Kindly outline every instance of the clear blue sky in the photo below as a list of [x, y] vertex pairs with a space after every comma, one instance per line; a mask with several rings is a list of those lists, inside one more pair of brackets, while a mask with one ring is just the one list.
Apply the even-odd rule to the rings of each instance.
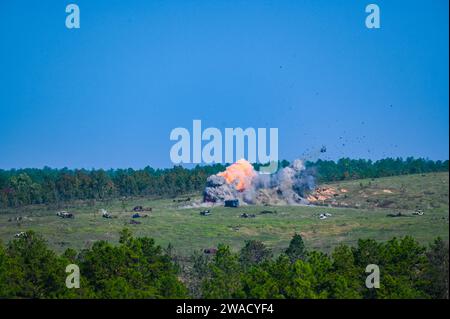
[[[0, 168], [39, 167], [103, 168], [118, 167], [171, 167], [169, 131], [178, 126], [191, 128], [193, 119], [201, 119], [204, 127], [279, 127], [279, 156], [290, 160], [326, 144], [328, 150], [322, 158], [336, 159], [343, 156], [376, 159], [389, 156], [409, 156], [448, 159], [449, 101], [448, 0], [400, 1], [299, 0], [291, 1], [151, 1], [75, 0], [81, 11], [81, 30], [68, 30], [65, 26], [65, 7], [70, 1], [38, 1], [0, 0]], [[365, 5], [375, 3], [381, 7], [381, 30], [368, 30], [365, 26]]]

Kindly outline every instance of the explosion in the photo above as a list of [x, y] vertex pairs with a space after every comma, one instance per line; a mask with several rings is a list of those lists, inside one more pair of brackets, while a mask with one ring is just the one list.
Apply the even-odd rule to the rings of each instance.
[[208, 177], [204, 193], [204, 203], [210, 202], [214, 203], [221, 202], [232, 199], [238, 199], [247, 204], [284, 204], [293, 205], [310, 203], [304, 198], [306, 191], [314, 189], [314, 178], [311, 171], [305, 168], [303, 161], [295, 159], [290, 166], [281, 169], [276, 173], [271, 175], [263, 174], [259, 174], [248, 161], [242, 159], [227, 167], [225, 171]]
[[251, 187], [252, 181], [257, 175], [253, 167], [249, 162], [244, 159], [242, 159], [227, 167], [225, 171], [217, 174], [218, 176], [222, 176], [228, 184], [235, 184], [235, 189], [241, 192]]

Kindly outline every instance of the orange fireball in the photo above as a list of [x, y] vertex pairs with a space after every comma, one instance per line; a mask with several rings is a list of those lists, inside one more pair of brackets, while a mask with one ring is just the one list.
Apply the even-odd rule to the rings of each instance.
[[216, 175], [224, 177], [227, 183], [230, 184], [234, 183], [236, 184], [235, 188], [239, 191], [243, 191], [249, 187], [252, 183], [252, 179], [257, 175], [253, 167], [249, 162], [244, 159], [240, 159], [235, 163], [227, 167], [225, 171]]

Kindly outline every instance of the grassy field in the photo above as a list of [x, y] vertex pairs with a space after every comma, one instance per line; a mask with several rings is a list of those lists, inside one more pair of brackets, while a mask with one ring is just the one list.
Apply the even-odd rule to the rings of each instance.
[[[76, 215], [75, 219], [62, 219], [56, 216], [57, 208], [38, 206], [4, 210], [0, 211], [0, 239], [4, 242], [11, 240], [16, 233], [30, 229], [43, 234], [53, 248], [60, 252], [69, 247], [79, 249], [87, 247], [97, 240], [117, 241], [119, 231], [125, 227], [130, 228], [136, 236], [152, 236], [161, 246], [173, 245], [176, 253], [186, 256], [197, 250], [214, 247], [219, 243], [226, 243], [237, 249], [242, 247], [244, 240], [255, 239], [262, 241], [277, 252], [286, 247], [293, 234], [297, 232], [302, 234], [307, 246], [328, 252], [339, 243], [353, 244], [360, 238], [371, 238], [379, 240], [385, 240], [410, 234], [425, 244], [439, 235], [448, 241], [449, 233], [449, 173], [433, 173], [424, 175], [412, 175], [320, 185], [340, 189], [344, 188], [346, 192], [335, 196], [333, 200], [322, 203], [327, 206], [248, 206], [237, 208], [213, 207], [211, 216], [200, 216], [201, 208], [184, 208], [172, 199], [152, 199], [140, 198], [105, 202], [73, 204], [65, 208]], [[153, 207], [149, 217], [136, 219], [142, 224], [134, 225], [130, 224], [132, 208], [137, 205]], [[110, 219], [102, 218], [99, 212], [100, 207], [106, 209], [116, 218]], [[412, 214], [416, 208], [424, 209], [424, 216], [416, 216]], [[326, 212], [333, 215], [325, 220], [319, 220], [318, 215]], [[406, 217], [388, 217], [386, 214], [402, 212]], [[243, 212], [256, 215], [256, 218], [239, 218]], [[23, 217], [20, 223], [14, 219], [19, 216]], [[260, 214], [265, 210], [273, 213]], [[198, 193], [194, 198], [200, 198]]]

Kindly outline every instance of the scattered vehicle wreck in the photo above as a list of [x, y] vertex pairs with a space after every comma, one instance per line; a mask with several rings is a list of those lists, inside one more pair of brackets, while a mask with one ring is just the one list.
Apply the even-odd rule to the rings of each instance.
[[138, 218], [145, 218], [149, 216], [146, 214], [145, 214], [136, 213], [132, 215], [132, 217], [133, 219]]
[[104, 209], [101, 209], [100, 211], [101, 213], [103, 218], [105, 218], [110, 219], [114, 217], [108, 212]]
[[59, 211], [61, 212], [57, 212], [56, 214], [58, 217], [65, 218], [71, 218], [71, 219], [75, 217], [74, 214], [70, 213], [66, 211]]
[[319, 219], [323, 220], [328, 218], [332, 216], [330, 213], [322, 213], [319, 215]]
[[240, 218], [254, 218], [257, 216], [254, 214], [250, 214], [244, 213], [240, 215]]
[[233, 199], [231, 200], [225, 200], [224, 203], [224, 207], [228, 207], [235, 208], [239, 207], [239, 200], [237, 199]]
[[277, 212], [275, 209], [274, 211], [268, 210], [264, 210], [259, 213], [263, 215], [266, 214], [277, 214]]
[[136, 206], [133, 208], [133, 212], [145, 212], [143, 211], [151, 212], [152, 210], [152, 208], [150, 207]]
[[408, 217], [407, 215], [400, 212], [396, 213], [392, 213], [385, 215], [388, 217]]

